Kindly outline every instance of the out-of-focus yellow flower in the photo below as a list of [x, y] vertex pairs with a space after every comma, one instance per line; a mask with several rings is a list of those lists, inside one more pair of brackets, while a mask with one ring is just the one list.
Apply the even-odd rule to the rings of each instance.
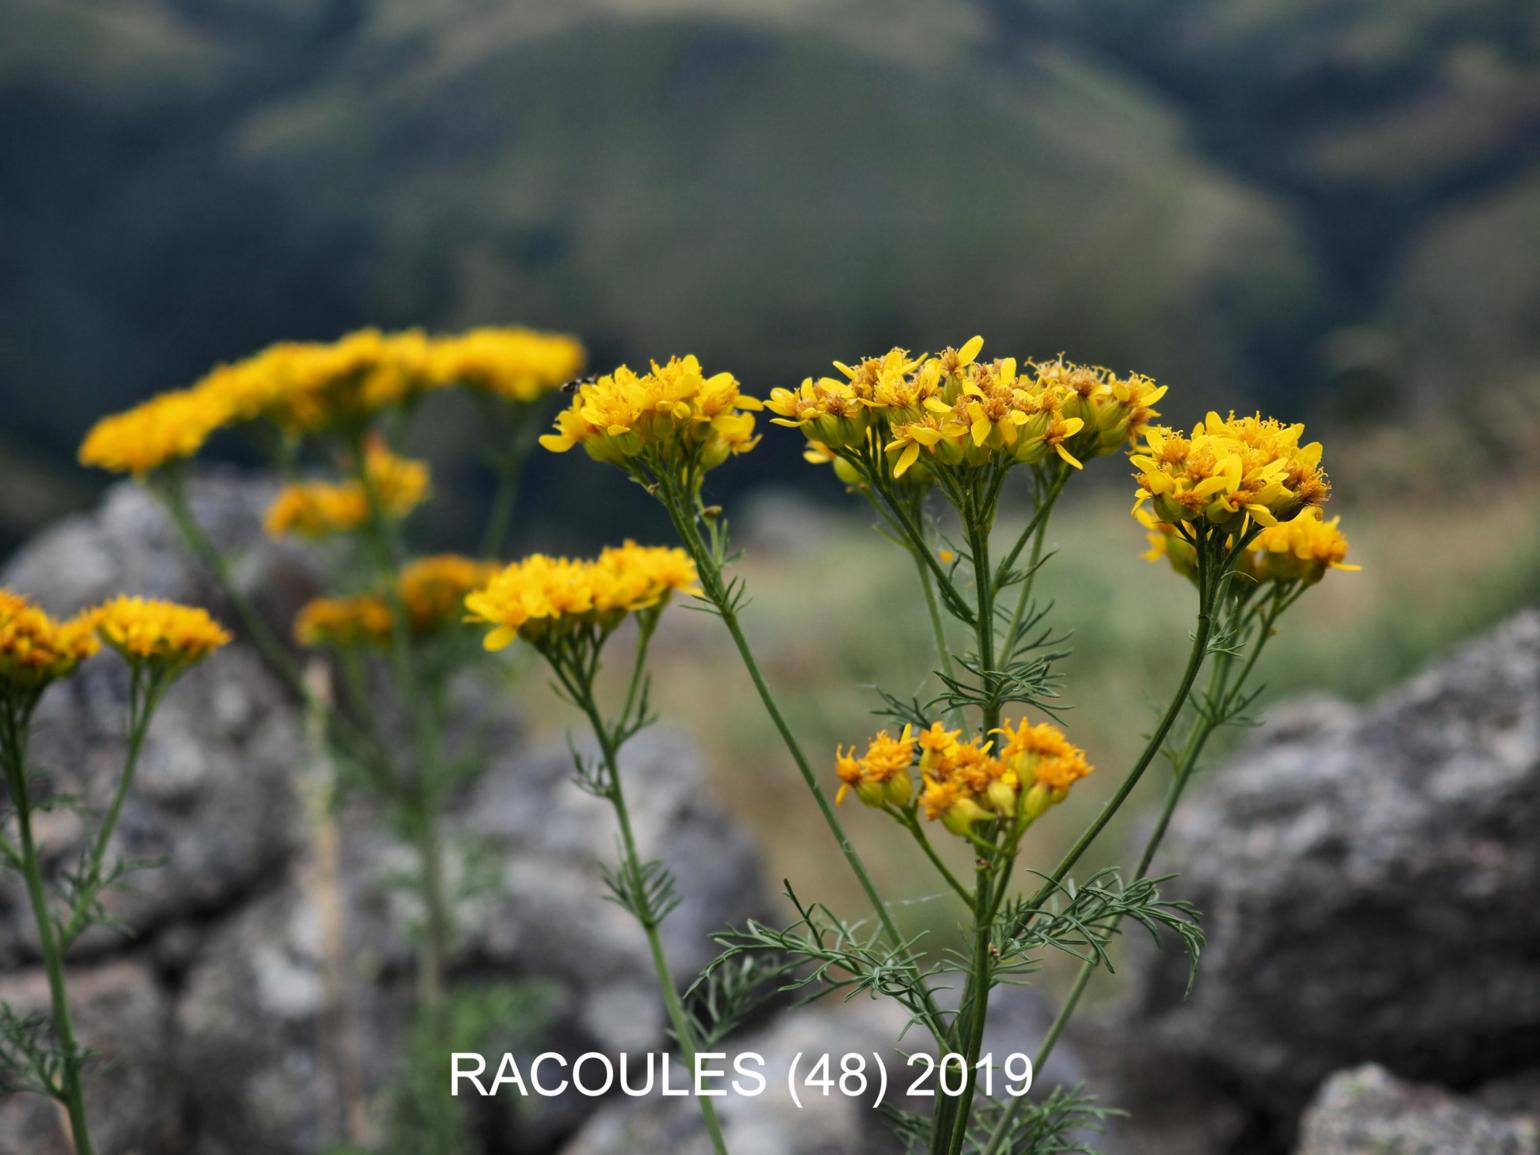
[[1187, 438], [1164, 426], [1145, 429], [1144, 444], [1130, 454], [1138, 484], [1135, 509], [1149, 502], [1159, 520], [1169, 523], [1207, 524], [1233, 528], [1249, 518], [1266, 527], [1293, 517], [1304, 508], [1320, 505], [1329, 496], [1330, 486], [1320, 466], [1322, 447], [1318, 441], [1300, 445], [1304, 425], [1284, 425], [1270, 418], [1221, 416], [1211, 411]]
[[378, 411], [413, 400], [432, 384], [428, 375], [429, 339], [419, 329], [387, 334], [377, 329], [363, 329], [329, 343], [291, 342], [275, 344], [233, 370], [217, 371], [199, 386], [230, 396], [232, 407], [250, 415], [264, 415], [292, 433], [313, 433], [326, 429], [364, 426]]
[[140, 477], [170, 462], [196, 456], [211, 434], [229, 419], [231, 411], [225, 401], [196, 390], [180, 390], [164, 393], [129, 410], [101, 419], [88, 433], [79, 450], [79, 461], [85, 465]]
[[[452, 553], [421, 558], [405, 566], [394, 580], [392, 594], [412, 635], [420, 637], [431, 635], [463, 619], [464, 597], [490, 581], [503, 567]], [[294, 636], [301, 645], [346, 647], [364, 644], [385, 645], [391, 641], [394, 628], [393, 598], [385, 593], [369, 592], [350, 596], [314, 599], [302, 608], [294, 623]]]
[[456, 336], [435, 337], [430, 343], [426, 368], [428, 378], [435, 387], [461, 384], [513, 402], [530, 403], [582, 372], [586, 356], [584, 348], [575, 337], [517, 327], [504, 328], [476, 328]]
[[[341, 482], [299, 482], [282, 487], [264, 516], [264, 527], [270, 536], [280, 536], [291, 533], [313, 538], [354, 530], [368, 523], [370, 512], [369, 489], [358, 479]], [[394, 455], [379, 439], [371, 439], [365, 446], [365, 469], [383, 514], [395, 518], [405, 517], [426, 498], [429, 490], [429, 472], [426, 463]]]
[[71, 673], [79, 663], [96, 652], [99, 643], [89, 613], [64, 621], [56, 620], [26, 598], [9, 590], [0, 589], [0, 697], [9, 692], [29, 693]]
[[391, 607], [383, 596], [375, 594], [361, 594], [344, 597], [313, 599], [301, 609], [294, 623], [294, 638], [302, 645], [312, 647], [327, 645], [343, 648], [366, 644], [384, 645], [389, 642], [394, 627]]
[[535, 554], [507, 567], [464, 599], [468, 620], [493, 626], [484, 641], [487, 650], [501, 650], [518, 638], [542, 647], [580, 630], [591, 627], [604, 634], [615, 628], [628, 614], [661, 609], [674, 592], [696, 593], [695, 565], [680, 548], [645, 547], [629, 541], [622, 546], [605, 549], [594, 561]]
[[542, 436], [539, 442], [551, 452], [564, 452], [579, 444], [594, 459], [626, 467], [634, 463], [656, 472], [714, 468], [732, 455], [750, 451], [758, 441], [753, 413], [762, 403], [741, 393], [737, 379], [727, 372], [706, 376], [694, 355], [653, 364], [641, 375], [624, 366], [579, 386], [570, 407], [558, 414], [555, 433]]
[[1264, 530], [1253, 542], [1255, 553], [1254, 566], [1258, 576], [1280, 581], [1299, 581], [1307, 585], [1317, 583], [1328, 569], [1358, 571], [1362, 567], [1345, 563], [1349, 543], [1339, 529], [1340, 517], [1326, 521], [1320, 508], [1312, 507], [1304, 510], [1291, 520]]
[[442, 554], [419, 559], [403, 568], [397, 583], [397, 592], [412, 630], [420, 634], [434, 631], [448, 623], [463, 619], [465, 596], [489, 583], [503, 567], [499, 563], [482, 561], [455, 554]]
[[906, 725], [898, 738], [892, 738], [885, 729], [871, 739], [864, 755], [858, 759], [854, 757], [854, 748], [847, 757], [841, 747], [836, 750], [836, 768], [842, 784], [836, 796], [836, 804], [840, 803], [852, 788], [863, 803], [870, 806], [903, 806], [909, 802], [913, 789], [910, 768], [914, 760], [916, 742], [911, 734], [912, 726]]
[[165, 601], [124, 595], [118, 597], [91, 611], [90, 618], [102, 642], [119, 653], [132, 664], [142, 664], [159, 672], [178, 672], [199, 661], [231, 641], [231, 635], [202, 608]]

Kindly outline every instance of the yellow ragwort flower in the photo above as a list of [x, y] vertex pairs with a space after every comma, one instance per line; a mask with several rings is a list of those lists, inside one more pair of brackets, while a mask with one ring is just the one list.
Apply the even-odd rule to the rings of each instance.
[[393, 628], [393, 618], [390, 606], [384, 597], [376, 594], [362, 594], [343, 597], [313, 599], [301, 609], [295, 621], [293, 630], [296, 641], [306, 647], [333, 646], [344, 648], [364, 644], [383, 645], [389, 643]]
[[861, 802], [870, 806], [905, 806], [912, 795], [913, 783], [910, 772], [916, 748], [911, 726], [906, 725], [897, 740], [884, 729], [871, 739], [864, 755], [859, 760], [854, 757], [854, 747], [848, 757], [840, 746], [836, 752], [836, 769], [842, 784], [836, 796], [836, 804], [841, 803], [848, 792], [853, 788]]
[[809, 461], [833, 462], [846, 484], [858, 484], [881, 456], [889, 477], [927, 484], [934, 469], [976, 468], [990, 463], [1035, 465], [1054, 459], [1079, 469], [1085, 456], [1111, 453], [1145, 427], [1165, 389], [1142, 375], [1120, 378], [1105, 369], [1077, 366], [1061, 360], [1022, 367], [1016, 358], [980, 360], [984, 339], [977, 337], [933, 356], [898, 348], [851, 366], [836, 362], [841, 377], [806, 378], [797, 389], [774, 388], [765, 404], [775, 424], [801, 429], [810, 442]]
[[500, 563], [481, 561], [455, 554], [441, 554], [418, 559], [403, 568], [397, 582], [397, 592], [411, 628], [415, 633], [429, 633], [463, 617], [464, 601], [467, 595], [489, 583], [503, 567]]
[[[271, 537], [293, 534], [314, 538], [355, 530], [368, 522], [370, 514], [369, 492], [362, 481], [356, 479], [340, 482], [311, 481], [287, 484], [277, 494], [264, 516], [264, 528]], [[371, 438], [365, 446], [365, 468], [383, 514], [395, 518], [405, 517], [429, 496], [429, 472], [426, 463], [393, 455], [380, 439]]]
[[132, 664], [142, 664], [158, 672], [179, 671], [199, 661], [231, 641], [231, 636], [204, 609], [166, 601], [121, 595], [90, 612], [90, 618], [102, 642], [119, 653]]
[[[400, 606], [410, 633], [419, 637], [433, 634], [462, 619], [465, 596], [490, 581], [502, 568], [498, 563], [478, 561], [461, 555], [445, 554], [418, 559], [405, 566], [393, 581], [393, 597]], [[302, 608], [294, 624], [294, 637], [304, 646], [329, 645], [343, 647], [365, 644], [388, 645], [395, 623], [391, 597], [381, 593], [364, 593], [348, 596], [313, 599]]]
[[552, 452], [565, 452], [579, 444], [595, 460], [628, 467], [636, 463], [652, 471], [714, 468], [732, 455], [750, 451], [756, 444], [754, 412], [762, 403], [741, 393], [737, 379], [725, 371], [706, 377], [696, 357], [687, 355], [660, 365], [653, 361], [649, 371], [639, 375], [626, 366], [578, 386], [570, 406], [557, 416], [555, 433], [542, 436], [539, 443]]
[[1266, 527], [1294, 517], [1302, 509], [1322, 504], [1329, 495], [1330, 485], [1320, 467], [1322, 448], [1318, 441], [1300, 445], [1304, 425], [1284, 425], [1270, 418], [1221, 416], [1211, 411], [1187, 438], [1164, 426], [1144, 430], [1144, 444], [1130, 454], [1138, 487], [1135, 510], [1149, 502], [1159, 520], [1167, 523], [1210, 524], [1221, 527], [1241, 526], [1247, 517]]
[[1266, 529], [1253, 542], [1254, 555], [1253, 566], [1257, 577], [1281, 582], [1298, 581], [1308, 585], [1320, 581], [1327, 570], [1358, 571], [1362, 567], [1345, 563], [1349, 543], [1339, 529], [1340, 517], [1327, 521], [1317, 506], [1302, 511], [1291, 520]]
[[[1320, 507], [1307, 507], [1290, 520], [1262, 530], [1237, 561], [1237, 569], [1254, 583], [1292, 583], [1315, 584], [1331, 569], [1354, 573], [1362, 568], [1345, 561], [1350, 544], [1339, 529], [1340, 517], [1326, 521]], [[1137, 516], [1146, 529], [1149, 548], [1142, 556], [1154, 563], [1166, 559], [1177, 573], [1196, 581], [1197, 557], [1194, 547], [1170, 524], [1159, 521], [1148, 509], [1137, 510]], [[1233, 537], [1226, 544], [1233, 547]]]
[[[907, 725], [897, 739], [884, 730], [870, 740], [864, 754], [838, 747], [835, 754], [835, 772], [841, 783], [837, 803], [852, 791], [868, 806], [904, 808], [912, 804], [930, 820], [938, 820], [952, 833], [966, 837], [978, 821], [999, 820], [1016, 829], [1040, 816], [1049, 806], [1064, 799], [1074, 782], [1092, 772], [1083, 752], [1068, 741], [1056, 726], [1022, 720], [993, 731], [1003, 743], [997, 748], [993, 737], [978, 735], [964, 742], [961, 730], [948, 730], [940, 720], [917, 732]], [[916, 799], [913, 773], [917, 769], [920, 789]]]
[[230, 408], [220, 399], [195, 390], [180, 390], [161, 394], [125, 412], [100, 419], [87, 434], [78, 452], [81, 464], [140, 477], [170, 462], [196, 456], [212, 433], [230, 418]]
[[0, 697], [9, 692], [29, 693], [71, 673], [79, 663], [97, 652], [98, 642], [89, 614], [62, 621], [56, 620], [24, 597], [9, 590], [0, 589]]
[[576, 337], [515, 327], [510, 328], [476, 328], [459, 335], [433, 338], [428, 351], [426, 373], [434, 387], [461, 384], [513, 402], [530, 403], [581, 373], [587, 353]]
[[467, 620], [484, 623], [493, 627], [484, 639], [487, 650], [501, 650], [519, 638], [541, 647], [581, 629], [592, 628], [602, 633], [615, 629], [627, 614], [661, 609], [674, 592], [697, 593], [695, 565], [682, 550], [670, 547], [644, 547], [629, 541], [622, 546], [605, 549], [596, 560], [585, 560], [534, 554], [505, 568], [484, 586], [465, 597]]

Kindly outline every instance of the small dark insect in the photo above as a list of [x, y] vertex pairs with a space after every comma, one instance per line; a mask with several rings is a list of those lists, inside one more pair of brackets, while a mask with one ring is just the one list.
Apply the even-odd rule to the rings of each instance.
[[585, 377], [576, 378], [565, 383], [560, 386], [560, 391], [564, 394], [571, 394], [576, 393], [583, 385], [593, 384], [596, 380], [595, 376], [590, 375]]

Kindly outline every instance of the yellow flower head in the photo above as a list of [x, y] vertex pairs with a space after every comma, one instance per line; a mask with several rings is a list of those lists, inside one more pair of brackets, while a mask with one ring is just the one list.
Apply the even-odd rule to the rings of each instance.
[[196, 456], [212, 433], [231, 418], [231, 410], [221, 399], [193, 389], [164, 393], [125, 412], [102, 419], [89, 431], [79, 450], [79, 461], [84, 465], [140, 477], [170, 462]]
[[199, 661], [231, 641], [231, 636], [204, 609], [165, 601], [126, 596], [120, 596], [91, 611], [91, 620], [101, 641], [119, 653], [132, 664], [141, 664], [161, 672], [178, 672]]
[[[370, 514], [369, 489], [357, 479], [340, 482], [293, 482], [280, 490], [264, 516], [265, 532], [274, 537], [291, 533], [314, 538], [350, 531], [367, 524]], [[395, 518], [405, 517], [428, 496], [429, 474], [426, 463], [393, 455], [380, 439], [371, 438], [365, 446], [365, 468], [383, 514]]]
[[859, 486], [872, 468], [884, 468], [891, 480], [905, 479], [922, 486], [935, 479], [935, 471], [1058, 461], [1079, 470], [1084, 456], [1113, 452], [1156, 415], [1153, 406], [1166, 390], [1142, 375], [1120, 378], [1105, 369], [1076, 366], [1061, 359], [1022, 370], [1017, 358], [980, 359], [984, 341], [977, 335], [958, 348], [948, 348], [933, 357], [898, 348], [852, 366], [836, 361], [841, 377], [806, 378], [798, 389], [774, 389], [765, 406], [777, 415], [773, 423], [801, 429], [810, 442], [809, 461], [844, 464], [841, 480]]
[[469, 593], [486, 585], [503, 567], [498, 563], [480, 561], [457, 554], [443, 554], [418, 559], [403, 568], [397, 582], [397, 592], [412, 630], [417, 633], [431, 632], [463, 617], [464, 599]]
[[580, 444], [594, 459], [630, 468], [638, 464], [654, 472], [714, 468], [732, 455], [747, 452], [757, 444], [752, 411], [762, 408], [759, 401], [741, 393], [736, 378], [725, 372], [706, 377], [696, 357], [675, 358], [663, 365], [653, 362], [648, 372], [639, 375], [626, 366], [578, 386], [571, 405], [557, 416], [556, 431], [539, 439], [546, 449], [560, 453]]
[[1062, 731], [1050, 723], [1030, 724], [1024, 717], [1013, 727], [1008, 724], [995, 731], [1005, 741], [999, 755], [1024, 781], [1029, 778], [1055, 792], [1067, 791], [1072, 784], [1093, 771], [1082, 750], [1070, 743]]
[[289, 342], [272, 345], [232, 370], [216, 371], [199, 386], [240, 399], [231, 403], [247, 414], [266, 416], [291, 433], [310, 433], [333, 428], [361, 427], [381, 410], [410, 401], [432, 385], [428, 375], [429, 341], [419, 329], [387, 334], [373, 328], [348, 334], [334, 342]]
[[1299, 581], [1309, 585], [1318, 582], [1328, 569], [1358, 571], [1360, 566], [1347, 564], [1348, 541], [1338, 528], [1340, 517], [1327, 522], [1317, 506], [1302, 511], [1291, 520], [1264, 530], [1252, 543], [1255, 550], [1254, 567], [1258, 576], [1278, 581]]
[[683, 551], [672, 547], [644, 547], [628, 541], [622, 547], [605, 549], [595, 560], [580, 560], [536, 554], [508, 566], [466, 597], [467, 620], [485, 623], [493, 627], [484, 640], [487, 650], [500, 650], [519, 638], [539, 646], [553, 643], [581, 629], [592, 628], [604, 634], [614, 629], [627, 614], [660, 610], [674, 592], [696, 593], [696, 574], [693, 563]]
[[1139, 373], [1122, 378], [1102, 367], [1077, 365], [1060, 358], [1034, 365], [1035, 387], [1058, 398], [1058, 409], [1066, 419], [1080, 421], [1085, 432], [1082, 451], [1092, 455], [1111, 454], [1136, 438], [1159, 413], [1152, 407], [1168, 392], [1166, 387]]
[[97, 652], [98, 642], [89, 614], [61, 622], [53, 618], [24, 597], [0, 588], [0, 698], [11, 692], [27, 693], [38, 690], [50, 682], [69, 675], [79, 663]]
[[863, 443], [868, 425], [868, 402], [860, 398], [849, 382], [825, 377], [816, 381], [807, 377], [796, 391], [783, 388], [773, 389], [764, 404], [766, 409], [778, 415], [771, 419], [772, 424], [805, 429], [810, 440], [832, 448], [842, 448]]
[[1150, 427], [1144, 431], [1144, 444], [1130, 454], [1138, 484], [1136, 509], [1149, 502], [1161, 522], [1236, 527], [1247, 517], [1267, 527], [1325, 501], [1331, 488], [1320, 467], [1321, 443], [1300, 444], [1304, 425], [1284, 425], [1268, 417], [1223, 418], [1211, 411], [1187, 438], [1166, 427]]
[[858, 760], [854, 758], [854, 750], [846, 757], [841, 746], [836, 752], [836, 771], [843, 783], [836, 797], [836, 804], [842, 802], [847, 792], [853, 788], [862, 802], [870, 806], [903, 806], [909, 801], [913, 787], [910, 771], [917, 743], [911, 735], [912, 726], [906, 725], [898, 738], [894, 738], [884, 729], [871, 739], [864, 756]]
[[461, 384], [512, 402], [530, 403], [581, 373], [586, 355], [583, 346], [575, 337], [514, 327], [510, 328], [476, 328], [457, 336], [434, 337], [429, 346], [425, 370], [433, 387]]
[[385, 645], [390, 641], [393, 628], [392, 610], [386, 599], [378, 594], [363, 594], [345, 597], [313, 599], [302, 608], [294, 623], [294, 637], [302, 646], [315, 647], [327, 645], [343, 648], [364, 644]]
[[[452, 554], [420, 558], [404, 567], [393, 582], [394, 601], [400, 605], [409, 631], [418, 637], [430, 635], [463, 618], [464, 597], [493, 579], [502, 566]], [[392, 599], [382, 593], [365, 593], [352, 596], [314, 599], [303, 607], [294, 624], [294, 636], [301, 645], [346, 647], [363, 644], [388, 645], [395, 625]]]

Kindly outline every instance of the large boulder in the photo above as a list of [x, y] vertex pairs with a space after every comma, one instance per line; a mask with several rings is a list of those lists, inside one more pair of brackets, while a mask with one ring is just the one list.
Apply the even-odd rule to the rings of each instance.
[[1501, 1114], [1437, 1087], [1410, 1084], [1396, 1079], [1382, 1068], [1371, 1064], [1331, 1076], [1321, 1089], [1305, 1115], [1295, 1155], [1540, 1155], [1540, 1102], [1532, 1102], [1529, 1116]]
[[1194, 1152], [1280, 1150], [1310, 1094], [1333, 1071], [1373, 1060], [1406, 1077], [1465, 1087], [1540, 1062], [1540, 939], [1533, 916], [1540, 890], [1540, 664], [1540, 613], [1526, 612], [1366, 709], [1319, 703], [1292, 710], [1198, 787], [1177, 818], [1156, 868], [1180, 875], [1171, 890], [1203, 910], [1209, 940], [1190, 999], [1184, 959], [1165, 953], [1139, 966], [1132, 1000], [1108, 1030], [1109, 1037], [1138, 1040], [1116, 1060], [1113, 1098], [1165, 1137], [1137, 1150]]
[[[138, 869], [105, 896], [108, 914], [133, 938], [180, 919], [216, 914], [274, 879], [302, 836], [290, 779], [305, 758], [298, 721], [287, 691], [249, 647], [237, 644], [218, 653], [175, 684], [154, 716], [141, 753], [137, 775], [107, 858], [136, 865], [165, 862], [165, 869]], [[232, 627], [236, 620], [205, 570], [186, 556], [160, 507], [138, 486], [124, 484], [109, 490], [101, 510], [68, 518], [21, 549], [0, 575], [0, 584], [34, 596], [49, 610], [64, 615], [124, 592], [205, 605]], [[126, 758], [129, 679], [123, 663], [106, 654], [87, 663], [76, 676], [46, 691], [35, 719], [31, 754], [51, 794], [73, 796], [80, 805], [39, 814], [39, 832], [50, 874], [72, 869], [116, 788]], [[259, 526], [271, 487], [220, 475], [191, 487], [193, 512], [225, 550], [245, 543], [236, 571], [251, 593], [284, 622], [313, 587], [315, 572], [298, 553], [268, 543]], [[0, 965], [37, 957], [32, 917], [15, 876], [0, 878]], [[98, 926], [78, 946], [84, 956], [123, 948], [123, 935]]]
[[[413, 868], [411, 852], [374, 830], [361, 806], [345, 813], [341, 846], [333, 859], [312, 852], [297, 860], [286, 884], [218, 929], [194, 959], [177, 1013], [184, 1081], [202, 1153], [249, 1151], [255, 1135], [273, 1155], [301, 1155], [342, 1137], [342, 1125], [402, 1078], [411, 1016], [410, 944], [402, 929], [421, 922], [416, 895], [400, 882]], [[571, 755], [559, 745], [533, 751], [511, 745], [452, 811], [447, 822], [451, 885], [470, 894], [459, 910], [453, 976], [472, 989], [508, 988], [523, 1021], [505, 1024], [506, 1045], [576, 1056], [588, 1050], [637, 1053], [666, 1048], [665, 1022], [643, 934], [632, 918], [606, 898], [600, 864], [614, 861], [615, 829], [608, 804], [581, 791], [571, 779]], [[677, 876], [682, 904], [663, 924], [664, 946], [680, 983], [688, 982], [714, 953], [708, 932], [763, 910], [765, 899], [756, 856], [743, 834], [705, 795], [703, 767], [689, 745], [668, 732], [652, 731], [636, 738], [623, 752], [622, 765], [641, 854], [662, 859]], [[517, 1150], [543, 1150], [592, 1112], [592, 1104], [576, 1095], [495, 1106], [479, 1122]]]

